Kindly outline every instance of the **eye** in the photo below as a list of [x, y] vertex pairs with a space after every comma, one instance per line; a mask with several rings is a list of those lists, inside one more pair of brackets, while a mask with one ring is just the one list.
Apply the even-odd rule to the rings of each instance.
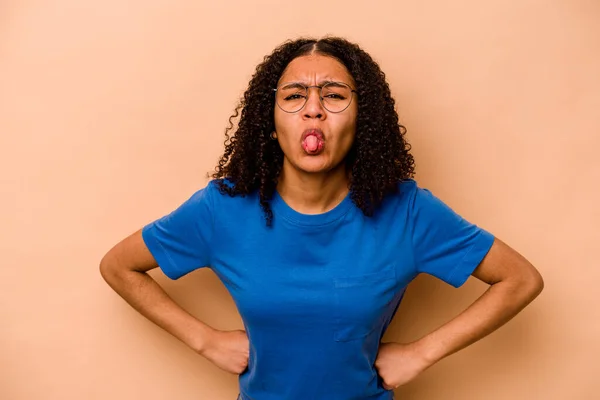
[[284, 96], [284, 100], [295, 100], [306, 97], [300, 94], [291, 94], [293, 95], [289, 95], [285, 97]]
[[330, 93], [324, 96], [330, 99], [340, 100], [344, 100], [345, 98], [344, 96], [334, 93]]

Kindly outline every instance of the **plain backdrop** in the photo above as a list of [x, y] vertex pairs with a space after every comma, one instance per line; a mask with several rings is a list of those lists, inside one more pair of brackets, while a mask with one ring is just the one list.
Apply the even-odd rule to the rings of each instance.
[[[417, 181], [471, 221], [491, 231], [529, 259], [542, 273], [547, 286], [541, 296], [507, 325], [484, 340], [444, 360], [396, 392], [399, 400], [597, 399], [600, 316], [598, 255], [600, 212], [600, 3], [594, 0], [384, 1], [159, 1], [3, 0], [0, 4], [0, 298], [0, 398], [7, 400], [234, 399], [238, 392], [237, 376], [224, 372], [139, 315], [108, 287], [97, 269], [102, 256], [118, 241], [147, 223], [168, 213], [204, 185], [223, 148], [224, 128], [256, 65], [281, 42], [304, 35], [340, 35], [358, 43], [378, 61], [390, 84], [417, 163]], [[411, 286], [383, 341], [405, 341], [418, 338], [454, 316], [481, 294], [487, 286], [472, 278], [458, 290], [427, 276], [420, 276]], [[239, 329], [243, 327], [231, 297], [216, 276], [207, 268], [172, 282], [157, 269], [151, 273], [180, 304], [216, 329]]]

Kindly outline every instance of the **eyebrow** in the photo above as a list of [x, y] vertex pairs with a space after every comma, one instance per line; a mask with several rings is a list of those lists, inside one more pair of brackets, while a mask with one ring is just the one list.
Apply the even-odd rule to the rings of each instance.
[[[305, 82], [299, 81], [295, 81], [297, 82], [289, 82], [282, 84], [282, 88], [288, 89], [295, 88], [299, 88], [303, 87], [312, 86]], [[338, 86], [343, 86], [340, 84], [344, 84], [351, 87], [352, 89], [352, 86], [344, 82], [339, 81], [327, 80], [323, 80], [319, 82], [318, 81], [318, 86], [324, 86], [322, 85], [330, 84]]]

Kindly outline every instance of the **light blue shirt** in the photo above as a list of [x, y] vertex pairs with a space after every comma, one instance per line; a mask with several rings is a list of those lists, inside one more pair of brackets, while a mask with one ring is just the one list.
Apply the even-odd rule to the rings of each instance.
[[142, 231], [144, 240], [163, 272], [174, 280], [198, 268], [210, 267], [232, 295], [241, 316], [250, 342], [249, 366], [239, 377], [241, 398], [245, 400], [380, 400], [393, 398], [393, 392], [385, 389], [374, 365], [381, 339], [397, 309], [407, 286], [420, 273], [430, 274], [456, 287], [462, 285], [487, 253], [494, 240], [493, 235], [461, 217], [426, 189], [420, 188], [413, 179], [398, 183], [399, 193], [387, 197], [372, 217], [365, 217], [348, 196], [331, 211], [316, 215], [301, 214], [290, 208], [276, 192], [271, 202], [274, 217], [272, 227], [267, 227], [257, 194], [233, 197], [221, 194], [214, 180], [198, 191], [171, 213], [145, 226]]

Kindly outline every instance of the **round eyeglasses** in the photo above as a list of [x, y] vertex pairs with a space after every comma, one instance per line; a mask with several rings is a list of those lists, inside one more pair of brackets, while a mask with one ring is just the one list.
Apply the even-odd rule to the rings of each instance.
[[321, 86], [306, 86], [300, 83], [294, 82], [290, 83], [284, 83], [272, 90], [275, 92], [276, 102], [279, 108], [283, 111], [289, 113], [294, 113], [300, 111], [305, 105], [308, 99], [308, 90], [311, 88], [319, 88], [319, 99], [324, 108], [328, 111], [334, 113], [338, 113], [343, 111], [349, 107], [352, 101], [353, 93], [357, 93], [350, 86], [342, 82], [329, 82]]

